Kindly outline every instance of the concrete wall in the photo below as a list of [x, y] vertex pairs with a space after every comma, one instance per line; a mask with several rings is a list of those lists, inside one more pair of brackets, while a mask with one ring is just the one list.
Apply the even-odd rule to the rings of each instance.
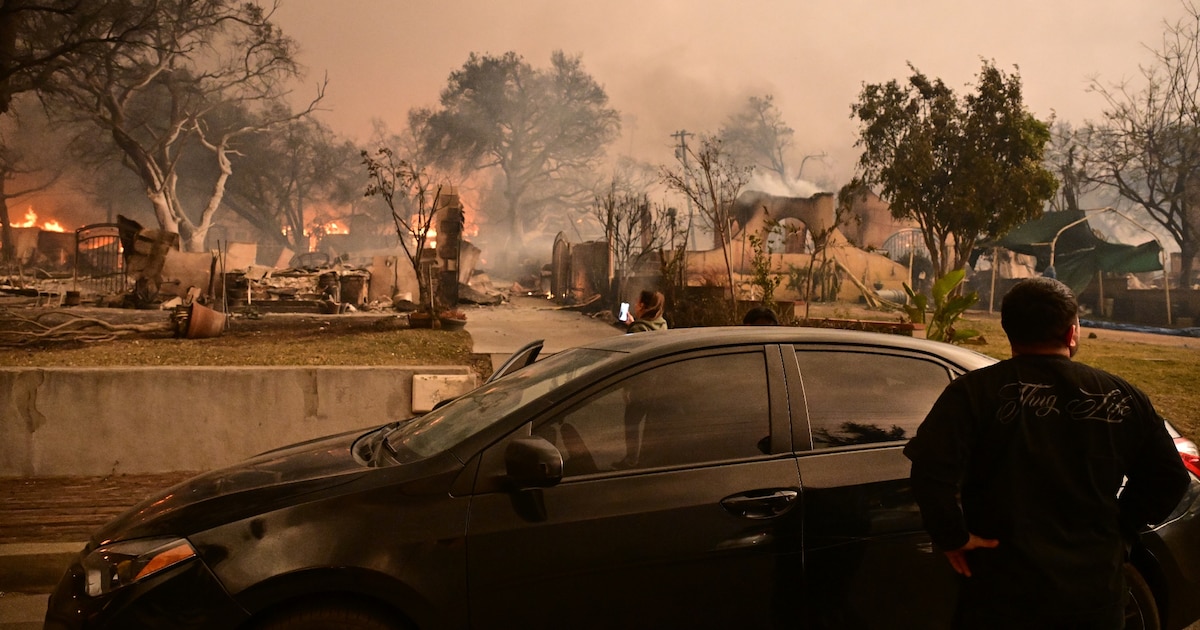
[[[412, 416], [414, 374], [472, 375], [466, 366], [435, 366], [431, 367], [215, 367], [91, 368], [0, 368], [0, 454], [0, 476], [96, 475], [206, 470], [221, 467], [269, 449], [325, 435], [377, 425]], [[452, 379], [468, 389], [475, 384], [473, 379]]]

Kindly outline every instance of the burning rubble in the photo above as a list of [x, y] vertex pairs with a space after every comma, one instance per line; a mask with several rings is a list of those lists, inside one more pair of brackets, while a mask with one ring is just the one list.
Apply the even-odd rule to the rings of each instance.
[[[56, 221], [37, 226], [38, 219], [31, 211], [19, 227], [14, 227], [17, 275], [10, 274], [0, 288], [0, 295], [25, 297], [34, 306], [86, 306], [173, 310], [171, 326], [180, 337], [197, 337], [197, 322], [203, 319], [206, 337], [221, 333], [229, 314], [296, 313], [336, 314], [363, 311], [411, 311], [418, 307], [413, 297], [418, 293], [416, 275], [404, 257], [386, 248], [356, 252], [321, 251], [296, 255], [285, 249], [274, 266], [257, 264], [258, 248], [256, 243], [222, 242], [210, 252], [181, 252], [178, 234], [144, 226], [123, 216], [114, 224], [94, 224], [67, 233]], [[434, 245], [427, 250], [428, 269], [440, 283], [459, 282], [453, 303], [496, 304], [503, 298], [475, 268], [481, 250], [464, 240], [447, 249], [445, 239], [440, 247]], [[325, 238], [347, 236], [351, 231], [335, 220], [321, 226]], [[67, 322], [60, 317], [49, 324], [32, 322], [24, 329], [59, 326]], [[64, 332], [94, 322], [80, 322], [64, 327]], [[444, 258], [448, 252], [454, 255], [453, 265]]]

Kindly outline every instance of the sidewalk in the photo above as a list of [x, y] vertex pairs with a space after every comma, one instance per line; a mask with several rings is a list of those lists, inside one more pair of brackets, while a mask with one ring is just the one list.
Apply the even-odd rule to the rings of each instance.
[[[0, 630], [21, 630], [40, 627], [47, 596], [91, 532], [148, 495], [186, 479], [195, 473], [183, 472], [173, 474], [21, 479], [0, 478], [0, 555]], [[517, 297], [507, 304], [466, 309], [473, 353], [491, 355], [494, 367], [527, 342], [544, 339], [543, 355], [622, 333], [621, 329], [605, 322], [558, 306], [543, 298]]]

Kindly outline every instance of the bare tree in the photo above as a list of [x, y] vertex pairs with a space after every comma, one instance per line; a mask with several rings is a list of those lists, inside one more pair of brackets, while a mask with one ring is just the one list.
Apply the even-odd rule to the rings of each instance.
[[660, 205], [650, 203], [648, 195], [630, 190], [614, 177], [606, 191], [596, 197], [592, 207], [592, 215], [603, 227], [611, 258], [612, 269], [618, 280], [617, 295], [625, 295], [629, 277], [646, 262], [653, 260], [657, 261], [663, 247], [669, 243], [671, 223], [667, 210]]
[[[99, 47], [88, 47], [66, 55], [69, 63], [59, 71], [54, 92], [69, 112], [101, 128], [120, 150], [125, 166], [141, 179], [161, 229], [179, 233], [186, 250], [202, 250], [205, 237], [225, 194], [225, 186], [233, 171], [232, 159], [242, 138], [309, 115], [324, 94], [322, 85], [309, 105], [297, 113], [282, 105], [285, 81], [300, 74], [294, 58], [294, 44], [270, 21], [271, 13], [256, 5], [228, 0], [136, 0], [136, 5], [153, 7], [152, 26], [130, 41], [123, 40]], [[216, 178], [208, 183], [209, 192], [199, 208], [187, 208], [178, 191], [179, 178], [190, 176], [178, 168], [184, 153], [205, 151], [216, 167]], [[221, 116], [231, 108], [253, 113], [245, 118]]]
[[1186, 16], [1166, 27], [1161, 45], [1153, 51], [1154, 63], [1142, 68], [1144, 85], [1139, 89], [1125, 83], [1109, 87], [1093, 80], [1092, 89], [1104, 98], [1108, 105], [1102, 121], [1091, 129], [1092, 141], [1088, 158], [1092, 161], [1094, 181], [1112, 189], [1123, 198], [1144, 210], [1169, 233], [1181, 250], [1180, 283], [1186, 286], [1192, 274], [1193, 260], [1200, 251], [1196, 242], [1200, 234], [1200, 10], [1192, 2], [1185, 2]]
[[430, 174], [425, 170], [416, 168], [410, 160], [397, 157], [392, 148], [384, 146], [372, 153], [364, 150], [361, 154], [368, 173], [368, 184], [364, 196], [381, 198], [390, 210], [397, 236], [417, 278], [419, 291], [418, 302], [431, 313], [436, 313], [435, 297], [432, 288], [432, 279], [421, 269], [421, 262], [440, 200], [442, 185], [433, 186]]
[[716, 241], [722, 249], [725, 262], [731, 310], [736, 310], [736, 295], [730, 247], [730, 238], [733, 228], [732, 210], [738, 195], [749, 180], [753, 167], [740, 165], [724, 147], [720, 139], [711, 135], [701, 135], [698, 150], [688, 145], [686, 165], [676, 168], [662, 167], [661, 172], [662, 181], [671, 189], [683, 194], [697, 207], [705, 226], [712, 230]]
[[794, 130], [783, 121], [782, 115], [774, 104], [772, 95], [768, 94], [763, 97], [752, 96], [742, 109], [730, 116], [718, 134], [725, 146], [740, 162], [754, 165], [776, 173], [783, 182], [789, 181], [785, 156], [793, 142]]
[[1054, 122], [1050, 128], [1050, 141], [1046, 148], [1045, 158], [1049, 169], [1055, 173], [1059, 182], [1058, 194], [1050, 200], [1051, 208], [1056, 211], [1070, 210], [1075, 211], [1080, 210], [1080, 199], [1098, 188], [1098, 184], [1092, 172], [1093, 166], [1089, 161], [1088, 146], [1092, 133], [1089, 127], [1077, 129], [1064, 122]]

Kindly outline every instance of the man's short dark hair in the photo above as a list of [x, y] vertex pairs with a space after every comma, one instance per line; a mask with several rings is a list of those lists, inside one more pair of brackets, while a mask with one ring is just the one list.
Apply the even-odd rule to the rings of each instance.
[[1045, 277], [1038, 277], [1020, 281], [1010, 289], [1003, 299], [1001, 307], [1001, 323], [1010, 343], [1027, 344], [1037, 344], [1059, 342], [1064, 338], [1071, 326], [1076, 323], [1078, 315], [1078, 304], [1075, 296], [1068, 287], [1057, 280]]
[[743, 319], [743, 325], [778, 325], [779, 321], [777, 315], [772, 309], [763, 306], [759, 306], [750, 309], [745, 315]]

